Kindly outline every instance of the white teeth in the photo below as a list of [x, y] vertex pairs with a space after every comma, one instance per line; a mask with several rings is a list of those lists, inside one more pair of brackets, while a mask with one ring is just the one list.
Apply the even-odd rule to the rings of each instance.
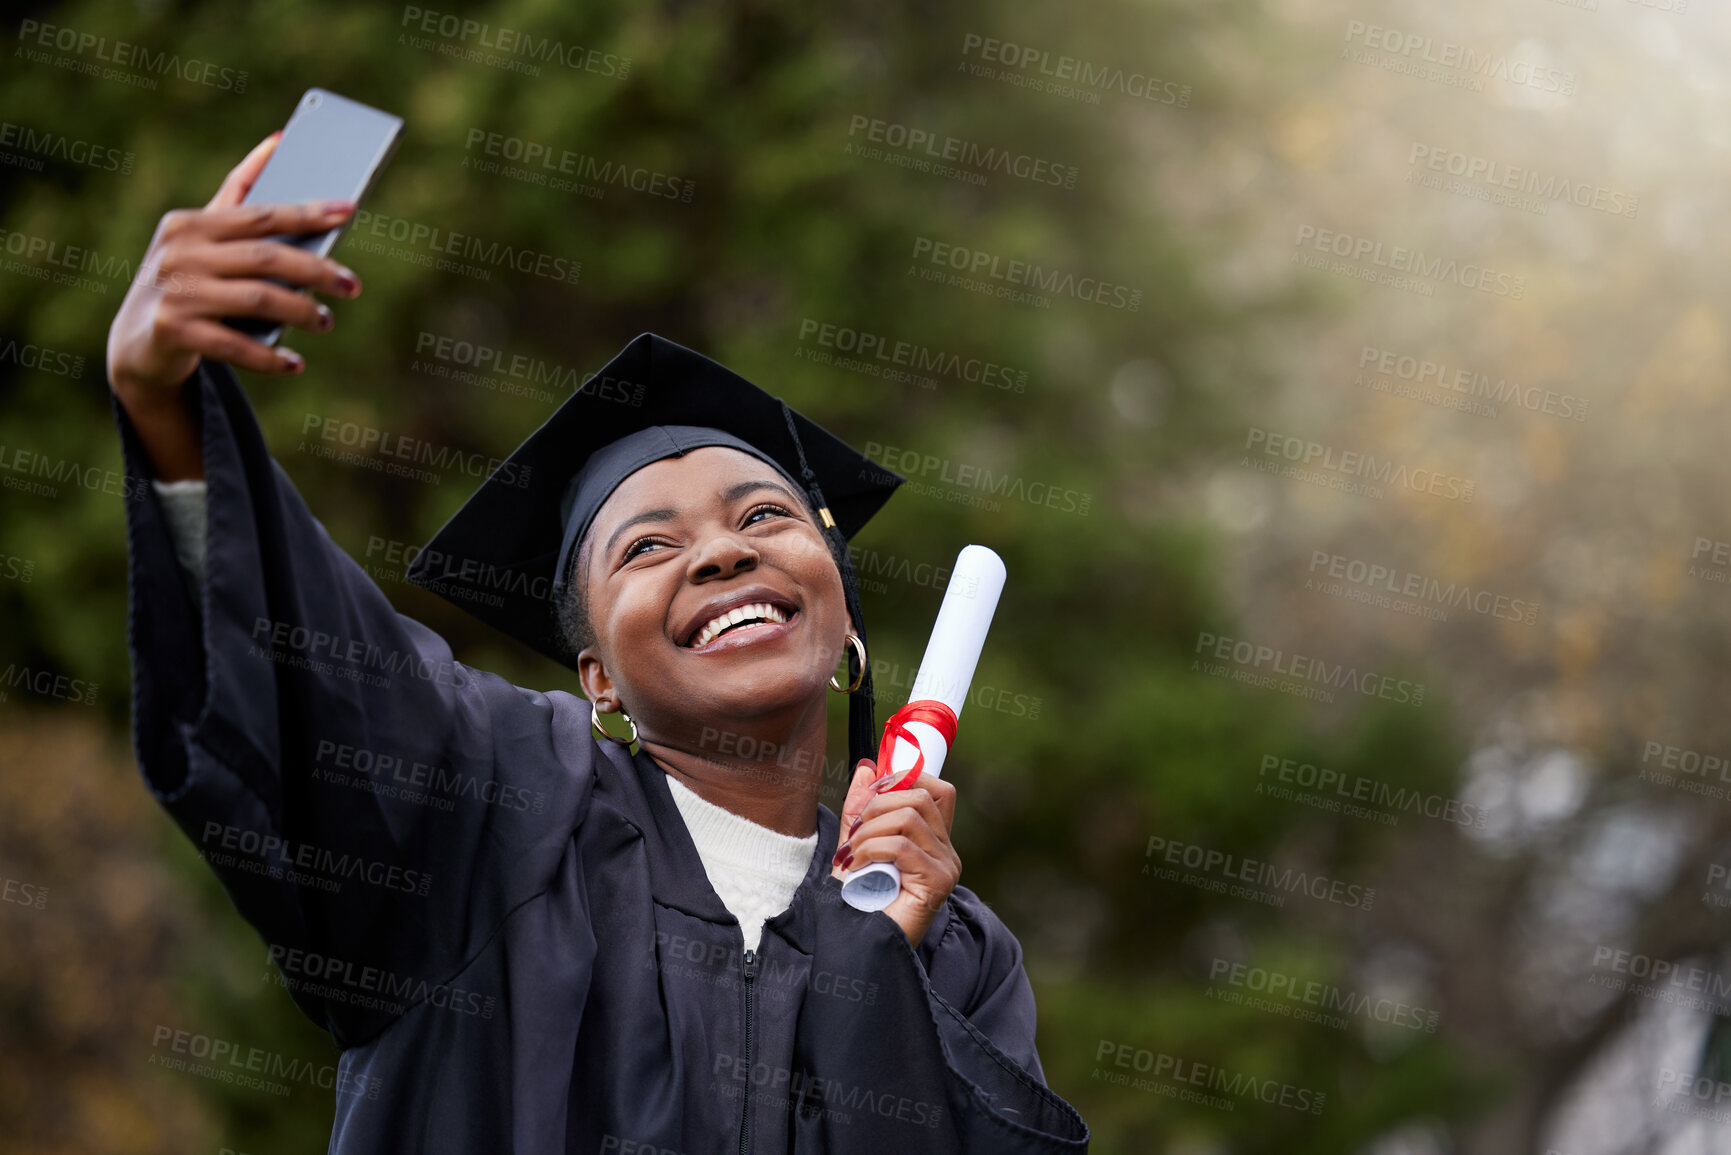
[[706, 624], [690, 644], [694, 648], [703, 646], [729, 627], [748, 621], [765, 621], [773, 623], [782, 623], [789, 620], [787, 612], [767, 603], [758, 603], [740, 607], [716, 617]]

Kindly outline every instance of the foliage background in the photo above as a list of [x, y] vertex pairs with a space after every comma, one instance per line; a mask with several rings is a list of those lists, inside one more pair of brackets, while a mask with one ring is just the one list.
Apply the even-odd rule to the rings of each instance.
[[[1089, 1120], [1096, 1152], [1438, 1152], [1707, 1150], [1725, 1125], [1664, 1110], [1657, 1081], [1667, 1065], [1693, 1070], [1715, 1016], [1608, 989], [1592, 962], [1605, 947], [1718, 966], [1726, 934], [1701, 882], [1728, 844], [1725, 802], [1640, 780], [1646, 742], [1722, 750], [1726, 595], [1692, 566], [1696, 539], [1725, 540], [1725, 239], [1711, 227], [1725, 201], [1727, 20], [1669, 3], [1350, 4], [1328, 0], [1101, 0], [1082, 9], [969, 0], [934, 7], [491, 2], [462, 15], [630, 58], [623, 78], [547, 65], [529, 76], [413, 47], [402, 5], [103, 1], [27, 6], [0, 31], [0, 119], [133, 154], [125, 174], [55, 159], [0, 165], [0, 229], [135, 262], [165, 210], [206, 202], [228, 170], [316, 83], [405, 116], [407, 135], [366, 209], [582, 261], [575, 287], [506, 271], [466, 278], [344, 242], [337, 252], [366, 284], [329, 335], [291, 334], [308, 373], [247, 384], [276, 455], [338, 542], [364, 561], [376, 539], [423, 542], [468, 495], [473, 478], [421, 485], [302, 453], [303, 418], [318, 413], [497, 457], [542, 421], [550, 406], [422, 373], [415, 352], [423, 332], [523, 353], [581, 374], [646, 329], [715, 356], [857, 444], [877, 442], [1089, 495], [1086, 516], [1010, 499], [979, 509], [935, 475], [904, 491], [858, 542], [874, 556], [942, 566], [969, 540], [997, 548], [1012, 575], [977, 682], [1007, 692], [1002, 710], [973, 709], [954, 768], [964, 881], [997, 908], [1025, 945], [1048, 1081]], [[30, 562], [28, 580], [0, 576], [0, 662], [98, 683], [95, 707], [9, 690], [0, 704], [0, 877], [47, 889], [43, 909], [0, 902], [0, 1152], [316, 1151], [327, 1139], [332, 1103], [310, 1087], [279, 1099], [153, 1068], [153, 1031], [165, 1024], [323, 1062], [335, 1052], [275, 984], [260, 944], [139, 782], [127, 748], [124, 547], [119, 499], [72, 486], [55, 499], [0, 489], [0, 554]], [[44, 261], [4, 249], [0, 337], [84, 356], [76, 381], [0, 360], [0, 439], [8, 448], [114, 469], [119, 460], [101, 365], [124, 274], [93, 290], [48, 287]], [[1253, 427], [1386, 454], [1476, 480], [1473, 504], [1397, 491], [1381, 502], [1259, 474], [1240, 464]], [[1293, 238], [1304, 225], [1456, 254], [1524, 276], [1520, 301], [1443, 286], [1426, 297], [1296, 267]], [[1571, 99], [1493, 80], [1483, 93], [1430, 84], [1340, 55], [1353, 19], [1502, 51], [1579, 74]], [[1491, 420], [1368, 389], [1357, 377], [1363, 347], [1389, 348], [1589, 398], [1590, 420], [1566, 423], [1510, 407]], [[1201, 633], [1235, 636], [1425, 683], [1422, 709], [1368, 698], [1316, 703], [1208, 676], [1193, 665]], [[1556, 203], [1534, 213], [1407, 181], [1414, 143], [1427, 141], [1641, 194], [1632, 219]], [[1303, 585], [1317, 550], [1538, 600], [1536, 627], [1456, 611], [1440, 622], [1319, 595]], [[1376, 886], [1369, 912], [1296, 898], [1278, 909], [1143, 875], [1154, 835]], [[1472, 803], [1490, 818], [1478, 832], [1408, 814], [1391, 827], [1261, 795], [1257, 768], [1269, 753]], [[1220, 1002], [1209, 972], [1224, 958], [1438, 1010], [1434, 1035], [1354, 1019], [1344, 1031]], [[921, 236], [1139, 288], [1135, 312], [1060, 297], [1038, 309], [911, 276]], [[476, 128], [693, 181], [688, 205], [612, 187], [595, 200], [467, 168]], [[1076, 167], [1074, 189], [992, 173], [982, 185], [858, 155], [854, 117], [878, 118]], [[1244, 1100], [1227, 1112], [1108, 1082], [1101, 1055], [1124, 1045], [1324, 1092], [1320, 1115]], [[1021, 392], [946, 377], [927, 389], [813, 361], [812, 320], [991, 360], [1027, 374]], [[245, 94], [166, 75], [153, 90], [86, 75], [27, 55], [29, 19], [245, 71]], [[1183, 106], [1103, 91], [1097, 104], [979, 77], [969, 37], [991, 37], [1185, 85]], [[905, 694], [941, 591], [894, 577], [866, 587], [883, 715]], [[380, 582], [401, 609], [446, 633], [463, 659], [530, 685], [575, 688], [572, 676], [387, 574]]]

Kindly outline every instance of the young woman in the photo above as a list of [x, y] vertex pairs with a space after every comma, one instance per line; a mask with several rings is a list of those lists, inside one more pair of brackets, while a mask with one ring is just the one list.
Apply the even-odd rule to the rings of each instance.
[[[194, 841], [267, 944], [294, 999], [342, 1047], [333, 1152], [1041, 1152], [1086, 1150], [1087, 1126], [1045, 1083], [1034, 1043], [1034, 1004], [1015, 937], [965, 886], [949, 832], [956, 788], [930, 776], [876, 791], [864, 632], [844, 543], [900, 482], [722, 366], [648, 333], [636, 339], [511, 456], [417, 558], [411, 577], [573, 668], [594, 707], [636, 734], [631, 747], [601, 729], [583, 697], [522, 688], [456, 661], [440, 636], [399, 613], [311, 515], [270, 453], [229, 364], [268, 374], [301, 372], [301, 359], [220, 324], [238, 314], [328, 330], [329, 308], [264, 278], [353, 298], [360, 283], [338, 263], [260, 239], [333, 227], [353, 206], [239, 206], [275, 138], [237, 165], [208, 207], [165, 215], [110, 333], [108, 369], [129, 474], [154, 481], [151, 498], [128, 505], [134, 743], [148, 787]], [[850, 736], [856, 769], [839, 819], [819, 802], [830, 688], [855, 694]], [[838, 901], [843, 869], [874, 860], [898, 865], [903, 892], [887, 910], [866, 914]]]

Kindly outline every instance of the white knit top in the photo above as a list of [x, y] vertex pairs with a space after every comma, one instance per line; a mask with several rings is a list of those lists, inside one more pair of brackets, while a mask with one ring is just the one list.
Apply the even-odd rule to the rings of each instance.
[[[787, 909], [811, 861], [817, 845], [817, 833], [801, 838], [779, 833], [706, 800], [670, 774], [666, 779], [674, 800], [685, 821], [713, 889], [741, 925], [746, 949], [758, 949], [764, 921]], [[171, 533], [178, 558], [195, 588], [202, 585], [205, 551], [205, 483], [194, 479], [168, 483], [152, 481]]]
[[760, 941], [763, 922], [787, 909], [812, 859], [819, 838], [816, 832], [803, 838], [779, 833], [702, 798], [673, 775], [667, 775], [667, 783], [688, 827], [712, 887], [741, 925], [746, 949], [755, 950]]

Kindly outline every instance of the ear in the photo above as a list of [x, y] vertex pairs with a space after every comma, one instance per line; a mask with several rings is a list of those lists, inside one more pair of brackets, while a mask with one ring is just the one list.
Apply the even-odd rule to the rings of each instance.
[[577, 656], [579, 678], [585, 694], [591, 702], [596, 704], [596, 709], [602, 713], [600, 704], [604, 697], [613, 697], [614, 684], [594, 647], [585, 647]]

